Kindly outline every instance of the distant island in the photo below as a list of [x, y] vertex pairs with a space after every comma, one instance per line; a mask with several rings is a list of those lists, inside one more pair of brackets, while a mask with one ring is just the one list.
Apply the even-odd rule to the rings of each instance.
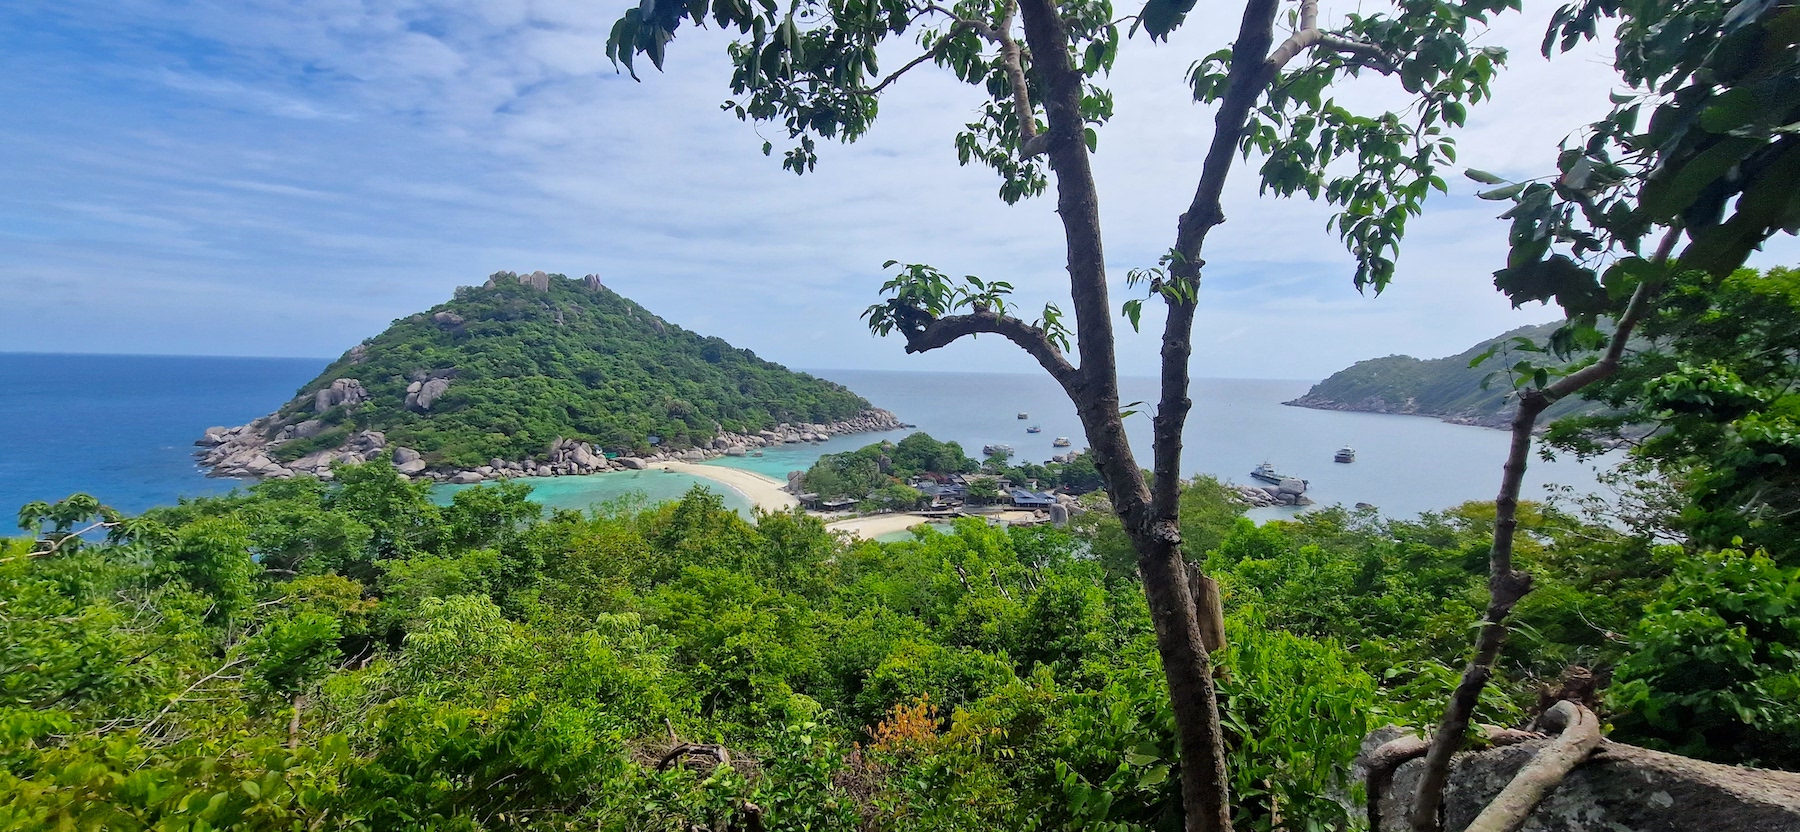
[[333, 463], [363, 461], [387, 454], [404, 474], [455, 482], [514, 476], [596, 473], [664, 458], [689, 461], [789, 442], [822, 441], [832, 435], [898, 428], [899, 420], [841, 385], [787, 369], [719, 339], [683, 330], [606, 287], [595, 274], [578, 280], [541, 272], [496, 272], [480, 287], [459, 287], [451, 301], [394, 322], [387, 330], [353, 347], [274, 412], [243, 426], [210, 428], [199, 441], [201, 462], [213, 476], [276, 478], [302, 473], [329, 476]]
[[[1479, 343], [1454, 356], [1423, 360], [1411, 356], [1397, 355], [1360, 361], [1313, 386], [1305, 395], [1284, 404], [1316, 409], [1435, 417], [1450, 423], [1507, 429], [1517, 408], [1509, 381], [1497, 376], [1483, 389], [1483, 380], [1504, 365], [1496, 359], [1471, 368], [1469, 362], [1493, 345], [1523, 336], [1542, 346], [1561, 323], [1555, 322], [1518, 328]], [[1574, 396], [1548, 408], [1541, 425], [1563, 416], [1594, 411], [1601, 406]]]

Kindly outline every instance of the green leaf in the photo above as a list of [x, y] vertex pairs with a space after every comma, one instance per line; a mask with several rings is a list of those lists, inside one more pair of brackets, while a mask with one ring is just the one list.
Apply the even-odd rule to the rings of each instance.
[[1478, 198], [1486, 200], [1510, 200], [1522, 193], [1528, 184], [1520, 182], [1477, 193]]
[[1195, 5], [1195, 0], [1148, 0], [1139, 15], [1139, 21], [1153, 40], [1167, 40], [1168, 34], [1181, 25], [1186, 15]]
[[1123, 313], [1129, 320], [1135, 332], [1141, 332], [1140, 322], [1143, 299], [1135, 299], [1123, 303]]
[[1491, 173], [1477, 169], [1467, 167], [1464, 171], [1464, 175], [1470, 179], [1484, 184], [1495, 185], [1505, 183], [1504, 179]]
[[1146, 769], [1138, 779], [1137, 787], [1147, 789], [1160, 785], [1168, 779], [1170, 771], [1168, 766], [1159, 765]]

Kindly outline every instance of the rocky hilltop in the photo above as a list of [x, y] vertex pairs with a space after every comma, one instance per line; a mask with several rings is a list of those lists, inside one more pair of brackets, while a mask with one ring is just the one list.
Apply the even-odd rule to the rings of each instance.
[[[1427, 416], [1453, 423], [1507, 429], [1517, 408], [1508, 380], [1496, 377], [1484, 389], [1483, 380], [1504, 365], [1497, 357], [1472, 368], [1470, 362], [1494, 344], [1524, 337], [1542, 346], [1560, 324], [1552, 323], [1518, 328], [1479, 343], [1457, 355], [1423, 360], [1402, 354], [1360, 361], [1313, 386], [1305, 395], [1284, 404], [1314, 409]], [[1596, 405], [1572, 396], [1547, 409], [1543, 424], [1562, 416], [1595, 410]]]
[[275, 412], [242, 426], [210, 428], [197, 442], [200, 460], [212, 476], [278, 478], [302, 473], [329, 477], [332, 464], [370, 460], [385, 454], [407, 475], [451, 482], [473, 482], [492, 477], [581, 474], [640, 467], [653, 460], [697, 460], [787, 443], [818, 441], [840, 434], [898, 428], [899, 420], [837, 384], [786, 369], [719, 340], [683, 330], [606, 288], [594, 274], [580, 280], [538, 272], [525, 275], [501, 271], [479, 287], [460, 287], [450, 302], [396, 321], [386, 331], [352, 348]]

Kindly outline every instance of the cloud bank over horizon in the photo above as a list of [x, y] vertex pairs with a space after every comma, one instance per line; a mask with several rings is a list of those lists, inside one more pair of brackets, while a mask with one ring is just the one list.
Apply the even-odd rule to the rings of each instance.
[[[1004, 206], [987, 169], [958, 167], [951, 138], [981, 102], [945, 74], [910, 74], [886, 100], [872, 133], [853, 145], [824, 146], [817, 172], [796, 178], [760, 152], [764, 134], [780, 147], [780, 129], [745, 124], [719, 109], [729, 80], [720, 32], [688, 31], [671, 46], [667, 70], [633, 83], [603, 57], [604, 36], [625, 4], [566, 0], [50, 1], [24, 0], [0, 10], [0, 103], [12, 117], [0, 126], [0, 300], [14, 324], [0, 334], [2, 351], [331, 356], [498, 270], [600, 274], [607, 284], [674, 322], [799, 368], [1031, 371], [1036, 365], [996, 337], [908, 357], [897, 340], [870, 337], [857, 316], [874, 299], [888, 258], [1014, 282], [1025, 309], [1066, 296], [1062, 241], [1050, 197]], [[1381, 297], [1359, 295], [1322, 204], [1257, 198], [1253, 164], [1238, 168], [1227, 201], [1228, 222], [1210, 239], [1193, 371], [1203, 377], [1319, 378], [1355, 360], [1394, 353], [1443, 356], [1505, 329], [1556, 318], [1554, 308], [1511, 309], [1490, 284], [1505, 249], [1505, 225], [1460, 176], [1411, 226], [1394, 285]], [[1151, 265], [1172, 242], [1175, 218], [1190, 198], [1212, 122], [1181, 81], [1190, 62], [1224, 44], [1232, 8], [1201, 10], [1170, 44], [1129, 41], [1110, 80], [1119, 113], [1101, 132], [1096, 167], [1117, 306], [1129, 268]], [[1514, 62], [1460, 137], [1462, 163], [1518, 177], [1548, 169], [1566, 132], [1601, 113], [1612, 78], [1597, 48], [1547, 61], [1536, 54], [1550, 2], [1499, 22], [1482, 42], [1511, 48]], [[1122, 332], [1121, 373], [1150, 375], [1156, 347], [1148, 304], [1143, 336]], [[1399, 104], [1392, 81], [1365, 77], [1342, 96], [1362, 104]], [[1784, 236], [1753, 263], [1800, 261], [1800, 245]]]

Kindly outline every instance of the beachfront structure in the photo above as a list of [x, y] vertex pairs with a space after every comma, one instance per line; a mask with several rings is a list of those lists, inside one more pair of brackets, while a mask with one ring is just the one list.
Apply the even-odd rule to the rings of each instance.
[[1008, 488], [1007, 493], [1013, 505], [1018, 508], [1032, 510], [1042, 509], [1046, 510], [1057, 503], [1055, 498], [1050, 494], [1019, 487]]
[[938, 483], [928, 480], [915, 482], [914, 486], [930, 501], [931, 508], [944, 508], [964, 505], [967, 498], [967, 487], [958, 483]]

